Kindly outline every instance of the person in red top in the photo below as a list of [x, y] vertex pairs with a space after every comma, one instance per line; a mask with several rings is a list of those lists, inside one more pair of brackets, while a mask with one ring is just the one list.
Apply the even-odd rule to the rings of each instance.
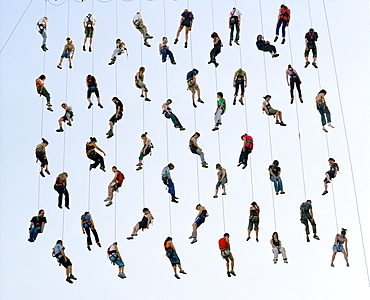
[[43, 73], [39, 78], [36, 79], [36, 86], [37, 92], [41, 98], [41, 96], [44, 96], [46, 98], [47, 104], [46, 102], [47, 110], [53, 112], [52, 105], [50, 101], [51, 97], [49, 93], [44, 84], [46, 77]]
[[[221, 250], [221, 254], [222, 258], [226, 260], [227, 276], [230, 277], [232, 276], [230, 275], [236, 276], [235, 272], [234, 271], [234, 259], [232, 254], [230, 251], [230, 247], [229, 234], [227, 233], [225, 233], [223, 239], [222, 237], [219, 241], [219, 249]], [[231, 271], [228, 270], [230, 270], [229, 263], [231, 260]]]
[[286, 6], [283, 3], [280, 8], [276, 25], [276, 35], [274, 41], [275, 42], [277, 41], [279, 36], [279, 31], [282, 24], [282, 40], [281, 44], [284, 44], [285, 42], [285, 34], [286, 36], [285, 28], [289, 26], [290, 18], [291, 18], [290, 13], [290, 9]]
[[115, 173], [115, 175], [113, 179], [110, 183], [108, 187], [108, 196], [104, 201], [108, 202], [106, 205], [107, 207], [113, 204], [112, 200], [113, 198], [113, 193], [114, 191], [119, 192], [119, 189], [122, 185], [123, 181], [125, 178], [122, 172], [118, 170], [116, 166], [113, 166], [111, 171]]
[[322, 195], [325, 195], [329, 192], [327, 191], [328, 185], [326, 184], [331, 183], [332, 179], [336, 177], [338, 170], [339, 172], [339, 167], [337, 163], [335, 163], [335, 159], [333, 158], [329, 158], [330, 170], [325, 173], [324, 186], [325, 189]]
[[166, 255], [169, 259], [173, 268], [175, 275], [174, 273], [175, 278], [180, 279], [179, 275], [177, 273], [177, 266], [179, 269], [181, 274], [188, 274], [182, 269], [181, 265], [180, 260], [177, 254], [175, 246], [173, 245], [172, 238], [168, 236], [164, 242], [164, 246], [166, 253]]
[[247, 167], [248, 155], [252, 152], [253, 148], [253, 138], [246, 133], [245, 134], [241, 136], [241, 138], [243, 141], [243, 146], [239, 159], [238, 167], [242, 165], [242, 164], [245, 165], [241, 168], [244, 169]]
[[248, 236], [246, 240], [247, 241], [249, 241], [251, 237], [250, 238], [251, 231], [253, 230], [253, 226], [256, 233], [256, 241], [259, 242], [258, 236], [259, 230], [259, 226], [258, 228], [259, 223], [259, 219], [260, 209], [256, 202], [254, 201], [251, 203], [249, 220], [248, 229]]

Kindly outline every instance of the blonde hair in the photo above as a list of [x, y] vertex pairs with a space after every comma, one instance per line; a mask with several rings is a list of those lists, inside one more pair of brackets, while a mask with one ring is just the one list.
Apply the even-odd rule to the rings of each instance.
[[58, 175], [58, 177], [62, 179], [63, 180], [64, 180], [68, 177], [68, 173], [66, 172], [64, 172]]

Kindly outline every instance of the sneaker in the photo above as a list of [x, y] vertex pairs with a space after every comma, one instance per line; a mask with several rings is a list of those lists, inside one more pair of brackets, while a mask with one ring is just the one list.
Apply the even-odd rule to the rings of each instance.
[[280, 194], [285, 194], [285, 192], [284, 191], [280, 191]]
[[193, 244], [197, 242], [197, 239], [195, 237], [191, 242], [191, 244]]
[[70, 64], [69, 67], [69, 69], [72, 69], [72, 64]]
[[256, 238], [256, 242], [259, 242], [259, 240], [260, 239]]
[[230, 277], [231, 277], [231, 274], [228, 270], [227, 272], [227, 276]]
[[333, 263], [331, 263], [331, 267], [335, 267]]
[[44, 45], [42, 45], [41, 48], [45, 53], [46, 51], [46, 49]]
[[175, 128], [180, 128], [181, 126], [180, 125], [176, 125]]
[[301, 96], [300, 98], [299, 98], [301, 103], [303, 103], [303, 100]]
[[173, 198], [172, 197], [171, 202], [178, 203], [180, 203], [175, 199]]
[[280, 54], [276, 53], [272, 55], [272, 58], [276, 58], [280, 56], [278, 55]]
[[243, 99], [241, 98], [240, 97], [239, 102], [242, 104], [240, 105], [244, 105]]
[[127, 277], [123, 272], [121, 275], [122, 280], [123, 279], [127, 278]]
[[132, 233], [131, 236], [138, 236], [138, 234], [136, 233]]
[[218, 198], [218, 195], [214, 195], [213, 198]]
[[33, 239], [29, 238], [31, 239], [28, 239], [29, 242], [33, 242]]
[[219, 129], [217, 126], [213, 128], [212, 131], [220, 130]]
[[165, 61], [166, 63], [166, 59], [162, 59], [163, 64]]
[[275, 123], [276, 124], [280, 124], [280, 123], [277, 119]]
[[45, 171], [49, 176], [50, 174], [50, 173], [48, 169], [45, 169]]
[[87, 248], [90, 252], [91, 250], [91, 248], [89, 244], [87, 247]]
[[142, 166], [143, 164], [139, 162], [139, 163], [135, 165], [137, 166]]
[[147, 37], [145, 38], [149, 39], [153, 39], [153, 36], [147, 35]]
[[197, 108], [197, 106], [194, 101], [193, 99], [193, 107], [196, 108]]
[[251, 238], [252, 237], [247, 237], [246, 241], [249, 241]]
[[278, 39], [278, 36], [275, 36], [274, 41], [275, 43]]
[[232, 46], [232, 40], [229, 41], [229, 46]]
[[103, 105], [100, 103], [98, 103], [98, 106], [102, 109], [103, 109]]
[[236, 105], [236, 98], [234, 98], [233, 103], [233, 105]]
[[240, 162], [237, 164], [237, 168], [238, 167], [243, 164]]
[[180, 131], [183, 131], [187, 129], [183, 127], [180, 127]]
[[174, 277], [178, 279], [180, 279], [180, 278], [178, 274], [174, 274]]
[[100, 242], [95, 243], [100, 247], [102, 247]]
[[184, 275], [188, 274], [183, 270], [178, 271], [182, 274], [186, 274]]
[[223, 192], [222, 195], [227, 195], [226, 192]]
[[105, 206], [108, 207], [114, 203], [110, 200], [109, 201]]
[[144, 100], [150, 102], [152, 100], [146, 97]]
[[62, 65], [60, 63], [59, 65], [58, 63], [57, 68], [62, 69]]
[[72, 126], [72, 124], [69, 120], [67, 123], [68, 126]]
[[83, 45], [83, 51], [86, 51], [85, 45]]
[[89, 110], [93, 105], [93, 103], [89, 103], [88, 108]]
[[71, 274], [70, 274], [69, 278], [75, 280], [77, 280], [77, 278], [73, 276], [75, 275]]
[[285, 42], [285, 38], [283, 38], [281, 44], [284, 44]]
[[210, 64], [214, 62], [211, 60], [207, 63]]
[[136, 171], [138, 171], [142, 169], [142, 166], [138, 166], [140, 167], [136, 168]]
[[144, 95], [142, 94], [141, 93], [140, 97], [144, 98]]
[[178, 40], [178, 38], [175, 38], [174, 44], [177, 44]]
[[115, 60], [111, 60], [108, 64], [109, 65], [113, 65], [115, 62]]
[[332, 126], [331, 123], [328, 123], [328, 126], [332, 128], [334, 128], [333, 124]]
[[346, 266], [349, 267], [349, 263], [347, 263]]
[[171, 64], [176, 65], [176, 62], [174, 61], [172, 61]]
[[55, 131], [57, 132], [63, 132], [64, 131], [63, 128], [60, 128]]
[[69, 210], [70, 210], [70, 207], [67, 205], [64, 206]]
[[323, 192], [322, 195], [324, 195], [328, 194], [328, 191], [327, 190]]
[[188, 44], [189, 43], [185, 42], [184, 47], [185, 48], [187, 48]]
[[53, 109], [50, 107], [53, 105], [46, 105], [48, 106], [47, 109], [48, 110], [52, 112], [53, 112]]
[[109, 131], [107, 134], [107, 139], [108, 139], [114, 136], [114, 135], [112, 131]]
[[284, 261], [284, 263], [288, 263], [287, 258], [283, 259]]
[[214, 63], [216, 68], [219, 66], [219, 63], [216, 62]]
[[274, 260], [274, 264], [278, 263], [277, 262], [277, 260]]
[[276, 195], [279, 195], [279, 192], [276, 192]]
[[148, 47], [152, 47], [151, 46], [148, 42], [144, 42], [144, 45]]
[[132, 236], [127, 237], [128, 240], [131, 240], [135, 238]]
[[62, 209], [62, 206], [60, 205], [57, 206], [61, 209]]
[[104, 167], [100, 167], [100, 168], [103, 172], [107, 172], [106, 171]]
[[204, 101], [200, 98], [199, 97], [197, 101], [203, 104], [204, 104]]
[[316, 68], [318, 68], [317, 64], [314, 62], [311, 64]]
[[306, 238], [307, 242], [311, 242], [310, 241], [308, 234]]
[[313, 237], [313, 238], [317, 240], [321, 240], [320, 239], [315, 233]]
[[66, 280], [68, 283], [73, 284], [73, 281], [69, 278], [71, 277], [67, 277]]
[[193, 239], [197, 237], [193, 236], [192, 234], [189, 238], [189, 239]]
[[208, 168], [208, 164], [206, 163], [202, 163], [202, 167], [204, 168]]
[[323, 126], [322, 130], [327, 133], [329, 131], [324, 127]]
[[247, 167], [246, 163], [242, 168], [243, 169], [245, 169]]
[[304, 68], [307, 68], [310, 63], [308, 60], [305, 64]]
[[294, 98], [291, 98], [290, 104], [293, 104]]
[[90, 163], [89, 170], [90, 171], [94, 168], [92, 163], [91, 165]]
[[286, 124], [282, 122], [280, 122], [280, 126], [286, 126]]
[[230, 274], [234, 276], [236, 276], [235, 272], [233, 271], [234, 270], [230, 271]]
[[92, 52], [92, 49], [90, 45], [89, 48], [89, 52]]
[[237, 40], [233, 41], [238, 45], [240, 45], [238, 41]]

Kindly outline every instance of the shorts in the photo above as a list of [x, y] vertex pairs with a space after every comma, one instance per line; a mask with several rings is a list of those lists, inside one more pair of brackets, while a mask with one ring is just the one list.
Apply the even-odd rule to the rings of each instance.
[[166, 254], [166, 255], [169, 259], [172, 266], [176, 266], [176, 265], [180, 264], [180, 260], [176, 252], [171, 248]]
[[255, 231], [259, 230], [258, 224], [259, 226], [259, 220], [257, 216], [253, 216], [253, 217], [249, 219], [248, 230], [253, 230], [253, 226], [254, 228]]
[[85, 37], [87, 38], [91, 38], [93, 37], [94, 29], [93, 27], [87, 27], [85, 30]]
[[[329, 171], [325, 173], [328, 174], [330, 179], [333, 179], [334, 177], [334, 171]], [[324, 182], [329, 183], [331, 182], [329, 181], [328, 180], [325, 176], [324, 181]]]
[[199, 89], [199, 88], [197, 84], [196, 85], [193, 79], [189, 79], [187, 83], [188, 83], [188, 88], [193, 94], [197, 92], [196, 91], [200, 90]]
[[279, 111], [271, 108], [267, 111], [269, 111], [269, 115], [274, 115]]
[[147, 220], [143, 221], [143, 220], [138, 223], [139, 225], [139, 229], [147, 229]]
[[47, 159], [44, 151], [36, 151], [36, 156], [39, 160], [41, 164], [42, 168], [43, 167], [46, 165], [48, 165], [48, 161]]
[[68, 121], [67, 116], [68, 114], [70, 118], [71, 121], [73, 116], [72, 112], [66, 112], [66, 114], [61, 118], [63, 122]]
[[125, 265], [124, 263], [117, 254], [114, 254], [109, 257], [110, 261], [117, 265], [119, 266], [117, 267], [124, 267]]
[[227, 183], [227, 178], [226, 177], [220, 182], [219, 180], [216, 185], [216, 189], [218, 189], [221, 185], [222, 187], [223, 188], [224, 188], [226, 183]]
[[194, 222], [196, 225], [197, 223], [197, 227], [201, 226], [205, 221], [205, 217], [201, 216], [197, 218]]
[[118, 120], [122, 119], [122, 114], [119, 114], [117, 119], [116, 117], [116, 114], [114, 114], [110, 119], [109, 121], [113, 123], [114, 125]]
[[145, 92], [148, 92], [148, 88], [147, 90], [145, 83], [141, 81], [136, 80], [135, 83], [136, 87], [140, 89], [144, 89]]
[[333, 249], [332, 247], [333, 251], [336, 250], [339, 252], [340, 252], [345, 249], [344, 248], [342, 245], [339, 245], [339, 250], [336, 245], [333, 245]]
[[70, 266], [72, 266], [72, 264], [68, 257], [65, 257], [65, 260], [62, 256], [61, 258], [61, 261], [58, 260], [58, 262], [66, 268]]
[[222, 251], [221, 249], [221, 254], [222, 258], [226, 259], [230, 257], [231, 255], [231, 253], [229, 249], [223, 249]]
[[120, 183], [116, 181], [117, 182], [112, 182], [110, 185], [110, 187], [114, 188], [113, 189], [113, 191], [117, 191], [122, 185], [122, 182], [120, 182]]
[[71, 57], [71, 53], [63, 52], [62, 56], [60, 57], [63, 58], [70, 58]]
[[190, 28], [191, 27], [191, 23], [190, 20], [186, 20], [186, 19], [182, 21], [181, 26], [184, 26]]
[[304, 55], [306, 57], [308, 57], [310, 51], [312, 48], [313, 56], [313, 57], [317, 57], [317, 49], [316, 45], [309, 45], [307, 46], [308, 50], [305, 50]]
[[98, 99], [100, 96], [98, 88], [95, 86], [90, 86], [89, 88], [88, 86], [87, 94], [87, 98], [91, 98], [92, 93], [96, 93], [95, 94]]

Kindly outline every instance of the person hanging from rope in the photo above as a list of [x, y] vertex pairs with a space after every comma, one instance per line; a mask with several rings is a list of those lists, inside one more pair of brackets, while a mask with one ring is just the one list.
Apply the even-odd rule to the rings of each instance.
[[139, 163], [135, 165], [137, 166], [136, 171], [138, 171], [142, 169], [143, 163], [143, 158], [149, 154], [151, 155], [151, 151], [154, 147], [151, 140], [147, 137], [147, 132], [146, 132], [140, 136], [143, 141], [143, 145], [144, 144], [140, 152], [139, 159]]
[[45, 216], [45, 212], [42, 208], [40, 211], [39, 209], [38, 215], [33, 217], [30, 222], [29, 233], [30, 236], [28, 240], [29, 242], [33, 242], [36, 240], [37, 236], [39, 233], [43, 233], [45, 224], [47, 223], [47, 220]]
[[306, 45], [304, 54], [305, 60], [306, 62], [304, 67], [307, 68], [310, 63], [308, 60], [308, 56], [311, 49], [312, 50], [313, 56], [313, 61], [312, 65], [316, 68], [318, 68], [317, 63], [316, 65], [317, 57], [317, 51], [316, 42], [318, 38], [318, 33], [313, 30], [315, 29], [311, 28], [310, 28], [308, 32], [305, 35], [305, 45]]
[[276, 120], [275, 124], [280, 124], [280, 126], [286, 126], [282, 119], [282, 112], [278, 110], [272, 108], [270, 103], [271, 97], [271, 95], [267, 95], [262, 98], [264, 98], [262, 110], [269, 116], [270, 115], [274, 116]]
[[210, 61], [207, 63], [209, 64], [213, 63], [214, 64], [216, 68], [220, 65], [216, 61], [216, 57], [221, 51], [221, 47], [223, 47], [223, 45], [220, 38], [216, 32], [214, 32], [211, 34], [211, 38], [213, 38], [213, 42], [214, 46], [212, 50], [210, 52]]
[[[334, 260], [336, 256], [337, 252], [342, 252], [344, 256], [344, 258], [346, 262], [346, 266], [349, 267], [348, 258], [348, 252], [347, 239], [346, 235], [347, 229], [342, 228], [341, 233], [342, 234], [336, 234], [334, 243], [333, 248], [333, 252], [331, 264], [331, 267], [334, 267]], [[344, 243], [344, 248], [343, 246]]]
[[181, 124], [176, 115], [174, 115], [171, 108], [170, 109], [170, 104], [172, 104], [172, 100], [170, 99], [168, 99], [164, 104], [163, 102], [162, 108], [163, 112], [162, 113], [167, 119], [171, 119], [171, 120], [173, 123], [175, 128], [179, 128], [181, 132], [182, 131], [186, 129], [181, 125]]
[[318, 94], [315, 99], [316, 101], [316, 107], [319, 112], [321, 116], [321, 120], [322, 126], [323, 131], [327, 133], [328, 131], [325, 126], [327, 123], [328, 127], [334, 128], [334, 127], [331, 123], [331, 114], [329, 109], [326, 104], [326, 100], [325, 97], [327, 93], [326, 90], [322, 89]]
[[290, 10], [286, 5], [282, 4], [280, 7], [278, 15], [278, 17], [276, 25], [276, 35], [274, 39], [274, 43], [275, 42], [278, 40], [279, 36], [279, 32], [281, 25], [282, 27], [282, 40], [281, 44], [284, 44], [285, 42], [285, 38], [286, 32], [285, 30], [289, 25], [291, 17]]
[[243, 147], [240, 154], [239, 158], [239, 162], [237, 165], [237, 167], [241, 166], [242, 164], [245, 165], [241, 168], [244, 169], [247, 167], [248, 157], [251, 152], [252, 152], [254, 144], [253, 143], [253, 138], [249, 135], [246, 133], [240, 137], [243, 142]]
[[109, 130], [106, 134], [107, 135], [107, 139], [108, 139], [114, 136], [113, 130], [114, 124], [118, 122], [123, 116], [123, 111], [124, 111], [123, 107], [123, 103], [117, 98], [119, 97], [114, 97], [113, 96], [112, 101], [116, 106], [116, 110], [115, 114], [111, 117], [109, 121], [109, 125], [110, 129]]
[[239, 86], [241, 91], [239, 102], [242, 104], [240, 105], [244, 105], [243, 101], [245, 89], [247, 86], [247, 75], [245, 71], [240, 68], [236, 71], [234, 75], [233, 82], [233, 86], [235, 89], [234, 97], [233, 101], [233, 105], [236, 105], [236, 99], [238, 95], [239, 90]]
[[88, 14], [84, 19], [83, 23], [84, 27], [84, 31], [85, 35], [83, 46], [83, 51], [86, 51], [86, 49], [85, 45], [87, 41], [88, 37], [89, 39], [89, 44], [90, 42], [89, 48], [89, 52], [92, 52], [92, 50], [93, 36], [95, 28], [94, 27], [96, 23], [96, 17], [94, 16], [90, 13], [88, 13]]
[[221, 115], [222, 115], [225, 113], [226, 109], [226, 102], [224, 98], [223, 97], [223, 93], [221, 92], [217, 92], [217, 108], [214, 114], [214, 118], [215, 126], [212, 130], [213, 131], [219, 130], [219, 126], [222, 125], [221, 119]]
[[327, 188], [328, 190], [328, 183], [332, 183], [331, 182], [336, 176], [339, 171], [339, 167], [334, 158], [329, 158], [329, 160], [328, 161], [330, 166], [330, 170], [325, 173], [324, 186], [324, 191], [322, 194], [322, 195], [326, 195], [328, 193]]
[[[223, 237], [218, 241], [219, 245], [219, 250], [220, 248], [222, 258], [226, 261], [227, 275], [229, 277], [231, 277], [231, 275], [236, 276], [235, 272], [234, 271], [234, 259], [232, 254], [230, 250], [230, 242], [229, 237], [230, 237], [228, 233], [225, 233]], [[231, 262], [231, 272], [230, 269], [230, 260]]]
[[62, 56], [61, 56], [59, 64], [58, 63], [57, 68], [62, 69], [62, 63], [64, 58], [67, 58], [69, 62], [69, 68], [72, 69], [72, 59], [74, 58], [75, 48], [75, 47], [71, 38], [69, 37], [67, 37], [66, 42], [67, 40], [67, 44], [64, 46]]
[[153, 215], [151, 213], [148, 208], [144, 208], [143, 211], [144, 215], [141, 221], [138, 222], [133, 229], [131, 236], [127, 237], [128, 241], [129, 240], [135, 239], [133, 238], [138, 235], [137, 232], [141, 229], [143, 232], [145, 229], [149, 229], [149, 225], [152, 224], [152, 223], [154, 219]]
[[55, 131], [58, 132], [62, 132], [64, 131], [62, 127], [62, 122], [66, 122], [67, 120], [67, 123], [65, 123], [69, 126], [72, 126], [73, 117], [74, 115], [72, 110], [72, 106], [68, 106], [67, 103], [62, 103], [61, 106], [65, 111], [64, 117], [63, 115], [58, 121], [59, 127], [60, 128]]
[[145, 67], [140, 67], [138, 72], [136, 73], [135, 78], [135, 84], [137, 88], [141, 89], [141, 97], [143, 97], [145, 101], [150, 101], [152, 100], [147, 97], [148, 90], [144, 82], [144, 77]]
[[116, 47], [113, 52], [111, 57], [111, 61], [107, 64], [109, 65], [113, 65], [116, 61], [118, 55], [122, 55], [126, 49], [126, 53], [127, 53], [127, 48], [125, 46], [125, 44], [119, 37], [116, 41]]
[[[290, 63], [288, 66], [288, 68], [286, 71], [286, 80], [289, 87], [290, 85], [290, 91], [291, 99], [290, 104], [293, 104], [294, 98], [294, 86], [296, 85], [299, 97], [301, 103], [303, 103], [302, 95], [300, 86], [302, 82], [301, 81], [299, 76], [297, 72], [292, 66]], [[290, 76], [290, 80], [288, 82], [288, 76]]]
[[120, 253], [118, 248], [118, 244], [119, 243], [115, 242], [110, 246], [109, 245], [107, 252], [109, 259], [113, 265], [117, 265], [119, 270], [118, 277], [120, 277], [122, 279], [127, 278], [127, 277], [124, 272], [124, 267], [125, 265], [123, 261]]
[[189, 141], [189, 148], [192, 153], [195, 154], [199, 155], [201, 160], [202, 166], [202, 167], [207, 168], [208, 168], [208, 164], [205, 160], [204, 154], [202, 150], [203, 149], [199, 147], [197, 143], [197, 139], [200, 137], [200, 133], [199, 132], [195, 132], [192, 136]]
[[36, 86], [37, 92], [41, 98], [41, 96], [44, 96], [46, 98], [47, 104], [46, 102], [47, 110], [53, 112], [52, 105], [50, 102], [51, 97], [48, 91], [45, 87], [44, 82], [46, 78], [47, 77], [43, 74], [36, 79]]
[[196, 76], [197, 76], [199, 72], [198, 70], [194, 68], [194, 69], [188, 72], [186, 77], [188, 86], [187, 90], [190, 90], [192, 94], [192, 100], [194, 108], [197, 108], [197, 106], [195, 103], [195, 94], [196, 92], [198, 96], [198, 100], [197, 101], [203, 104], [204, 102], [200, 97], [200, 91], [199, 86], [197, 83]]
[[313, 217], [312, 202], [311, 200], [308, 200], [300, 205], [300, 219], [301, 223], [305, 225], [306, 237], [307, 242], [310, 242], [309, 235], [310, 233], [308, 221], [311, 223], [312, 229], [314, 234], [313, 237], [315, 239], [320, 240], [320, 239], [317, 235], [316, 225], [315, 221]]
[[45, 17], [42, 17], [37, 23], [38, 32], [39, 32], [43, 39], [42, 46], [41, 44], [41, 48], [45, 53], [48, 49], [49, 50], [46, 45], [47, 39], [47, 25], [48, 19], [45, 15]]
[[172, 51], [170, 50], [168, 44], [167, 46], [168, 41], [167, 37], [163, 37], [162, 39], [162, 43], [159, 44], [159, 55], [163, 56], [162, 57], [162, 61], [163, 63], [166, 62], [167, 58], [168, 55], [170, 59], [170, 60], [173, 65], [176, 65], [176, 62], [173, 55]]
[[69, 207], [69, 193], [67, 189], [67, 180], [68, 174], [67, 172], [63, 172], [56, 177], [56, 180], [54, 186], [54, 190], [58, 192], [58, 206], [61, 210], [62, 208], [62, 204], [63, 196], [64, 194], [65, 202], [65, 206], [67, 209], [71, 209]]
[[175, 275], [174, 273], [175, 278], [180, 279], [179, 275], [177, 273], [177, 266], [179, 269], [179, 273], [183, 274], [187, 274], [182, 268], [180, 260], [177, 254], [175, 246], [173, 245], [172, 238], [168, 236], [164, 242], [164, 247], [166, 252], [166, 256], [168, 257], [173, 268]]
[[270, 52], [270, 53], [272, 56], [272, 58], [275, 58], [279, 56], [279, 54], [278, 54], [275, 46], [270, 44], [270, 42], [264, 40], [262, 35], [258, 35], [257, 38], [256, 47], [257, 45], [258, 50], [265, 52]]
[[72, 273], [72, 263], [65, 253], [65, 248], [63, 244], [62, 240], [58, 240], [55, 245], [52, 249], [52, 256], [56, 258], [58, 263], [59, 263], [59, 266], [62, 265], [65, 267], [66, 271], [66, 277], [67, 275], [66, 281], [71, 284], [73, 284], [73, 280], [77, 280], [77, 279]]
[[152, 47], [151, 46], [147, 41], [148, 39], [152, 39], [154, 37], [147, 33], [147, 27], [144, 25], [143, 18], [140, 12], [136, 12], [138, 13], [133, 17], [133, 23], [136, 29], [138, 29], [141, 34], [143, 35], [144, 45], [148, 47]]
[[248, 227], [248, 235], [246, 241], [249, 241], [251, 237], [250, 238], [251, 231], [253, 230], [253, 226], [256, 234], [256, 241], [259, 242], [258, 236], [259, 232], [259, 222], [260, 218], [259, 217], [260, 213], [260, 209], [256, 202], [254, 200], [251, 204], [250, 211]]
[[122, 172], [118, 170], [116, 166], [113, 166], [112, 168], [112, 172], [115, 174], [113, 179], [108, 186], [108, 196], [104, 201], [108, 203], [106, 205], [107, 207], [113, 204], [112, 200], [113, 198], [113, 192], [119, 192], [119, 189], [122, 185], [125, 178], [125, 177]]
[[90, 252], [92, 243], [90, 229], [93, 234], [95, 239], [96, 244], [100, 247], [101, 247], [98, 234], [95, 228], [95, 224], [90, 213], [87, 210], [81, 217], [81, 223], [82, 233], [87, 235], [87, 248]]
[[279, 241], [278, 233], [276, 232], [274, 232], [270, 241], [270, 243], [272, 247], [272, 251], [274, 255], [274, 259], [273, 260], [274, 264], [276, 264], [278, 260], [278, 254], [282, 254], [284, 263], [288, 263], [286, 255], [286, 252], [284, 247], [282, 247], [282, 244], [280, 240]]
[[199, 211], [195, 220], [193, 224], [192, 225], [192, 235], [188, 238], [191, 239], [192, 239], [191, 244], [193, 244], [197, 242], [197, 229], [205, 222], [205, 218], [208, 217], [208, 213], [205, 207], [200, 204], [197, 204], [196, 209], [197, 210]]
[[216, 170], [218, 170], [217, 175], [218, 180], [216, 185], [215, 192], [215, 196], [214, 194], [213, 198], [218, 198], [218, 190], [220, 186], [222, 187], [223, 191], [222, 195], [226, 195], [226, 188], [225, 184], [228, 182], [226, 169], [221, 166], [222, 165], [218, 163], [217, 165], [216, 163]]
[[103, 106], [100, 101], [100, 96], [99, 91], [97, 85], [96, 77], [90, 74], [86, 76], [86, 84], [88, 89], [87, 92], [87, 99], [89, 103], [88, 108], [89, 110], [93, 105], [91, 98], [92, 92], [93, 94], [94, 92], [98, 102], [98, 106], [101, 108], [103, 108]]
[[178, 203], [177, 199], [179, 199], [175, 194], [175, 189], [174, 184], [171, 177], [170, 171], [174, 169], [176, 167], [171, 163], [170, 163], [165, 167], [163, 168], [162, 173], [162, 179], [163, 183], [167, 186], [168, 190], [168, 192], [171, 196], [171, 201], [175, 203]]
[[180, 23], [176, 36], [174, 43], [175, 44], [177, 44], [179, 35], [184, 27], [185, 25], [185, 41], [184, 48], [187, 48], [188, 44], [188, 36], [190, 31], [191, 31], [194, 18], [193, 13], [187, 9], [185, 9], [183, 13], [181, 15]]
[[283, 184], [280, 176], [281, 172], [281, 168], [279, 166], [279, 162], [278, 160], [274, 160], [272, 164], [273, 165], [270, 165], [268, 170], [269, 170], [270, 179], [274, 184], [276, 195], [282, 194], [286, 194], [285, 193], [283, 190]]
[[49, 143], [46, 139], [42, 138], [42, 143], [41, 143], [37, 145], [35, 150], [36, 158], [36, 163], [39, 161], [41, 165], [40, 166], [40, 172], [39, 172], [42, 177], [45, 177], [44, 173], [43, 172], [43, 171], [45, 167], [45, 171], [49, 176], [50, 174], [48, 167], [48, 160], [46, 156], [46, 148], [49, 144]]
[[234, 27], [236, 30], [236, 34], [234, 42], [238, 45], [241, 45], [239, 44], [240, 32], [240, 28], [241, 16], [242, 14], [240, 10], [234, 7], [230, 13], [229, 20], [230, 38], [229, 42], [229, 46], [232, 46], [232, 42], [234, 38]]
[[92, 164], [90, 164], [89, 170], [92, 171], [90, 170], [94, 169], [100, 165], [100, 169], [104, 172], [106, 172], [105, 169], [104, 159], [100, 154], [95, 151], [95, 149], [98, 150], [103, 153], [104, 156], [106, 156], [106, 154], [102, 149], [98, 147], [97, 143], [97, 139], [94, 137], [90, 137], [90, 142], [87, 142], [86, 145], [86, 154], [89, 159], [94, 161], [94, 163]]

